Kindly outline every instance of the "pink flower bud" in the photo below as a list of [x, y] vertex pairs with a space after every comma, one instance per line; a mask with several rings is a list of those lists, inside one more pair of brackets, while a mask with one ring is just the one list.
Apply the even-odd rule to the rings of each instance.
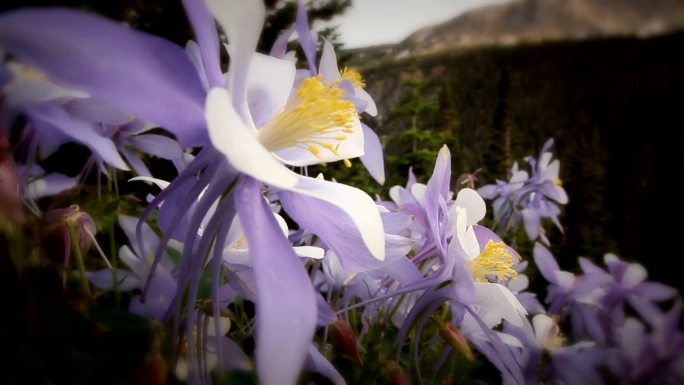
[[16, 165], [9, 151], [9, 143], [2, 132], [2, 127], [0, 127], [0, 222], [6, 219], [12, 222], [19, 222], [23, 220], [23, 215], [19, 183], [19, 179], [16, 168]]
[[460, 353], [472, 362], [475, 358], [467, 340], [458, 327], [457, 327], [451, 323], [447, 323], [436, 317], [433, 317], [438, 326], [439, 333], [452, 348]]
[[96, 232], [96, 226], [94, 221], [90, 215], [84, 212], [81, 212], [78, 205], [72, 205], [67, 208], [58, 209], [54, 209], [47, 211], [44, 217], [45, 227], [43, 239], [43, 247], [48, 252], [48, 256], [55, 256], [52, 250], [63, 250], [63, 254], [58, 257], [63, 258], [65, 266], [68, 265], [72, 242], [70, 229], [74, 229], [79, 247], [81, 253], [85, 253], [92, 245], [92, 238]]
[[386, 365], [388, 375], [390, 384], [395, 385], [409, 385], [410, 383], [409, 379], [403, 368], [399, 364], [394, 361], [389, 361]]
[[339, 318], [329, 326], [329, 331], [333, 344], [338, 351], [351, 357], [357, 361], [360, 365], [361, 361], [357, 341], [357, 337], [348, 322], [344, 318]]

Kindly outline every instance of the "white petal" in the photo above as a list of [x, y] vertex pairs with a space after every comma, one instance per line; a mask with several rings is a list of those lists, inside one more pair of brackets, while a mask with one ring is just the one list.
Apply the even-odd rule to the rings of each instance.
[[529, 285], [529, 279], [526, 275], [522, 274], [519, 274], [516, 278], [512, 279], [508, 282], [508, 288], [513, 292], [517, 293], [522, 291], [526, 289]]
[[455, 203], [455, 205], [466, 209], [467, 216], [467, 220], [466, 224], [469, 226], [476, 224], [483, 219], [486, 213], [486, 204], [482, 198], [475, 190], [468, 188], [463, 188], [458, 193]]
[[555, 160], [552, 162], [546, 167], [542, 169], [541, 176], [542, 180], [549, 180], [553, 181], [558, 178], [559, 174], [559, 169], [560, 165], [559, 160]]
[[523, 182], [530, 178], [527, 172], [523, 170], [516, 172], [511, 176], [510, 183], [514, 183]]
[[544, 152], [541, 156], [537, 165], [538, 169], [542, 170], [546, 169], [549, 164], [550, 160], [551, 162], [552, 154], [549, 152]]
[[[221, 317], [220, 322], [219, 336], [225, 335], [229, 331], [231, 326], [231, 322], [229, 318]], [[207, 330], [208, 336], [212, 337], [216, 337], [216, 330], [214, 324], [214, 317], [208, 317], [208, 326]]]
[[265, 14], [265, 7], [262, 1], [228, 0], [208, 0], [207, 5], [211, 13], [217, 20], [227, 35], [228, 41], [231, 46], [231, 56], [229, 74], [229, 87], [235, 98], [236, 107], [245, 119], [249, 119], [246, 95], [248, 74], [250, 65], [263, 25]]
[[426, 184], [418, 183], [413, 184], [410, 189], [412, 195], [416, 198], [417, 202], [419, 202], [424, 208], [425, 202], [425, 196], [427, 188]]
[[389, 190], [389, 194], [390, 198], [395, 204], [399, 205], [401, 204], [400, 197], [400, 189], [403, 189], [403, 187], [396, 185], [392, 186]]
[[575, 281], [575, 275], [569, 272], [565, 271], [559, 271], [554, 272], [556, 284], [565, 290], [569, 290], [572, 285]]
[[252, 59], [248, 83], [248, 102], [250, 111], [256, 126], [260, 127], [270, 120], [280, 109], [284, 107], [289, 97], [293, 87], [296, 71], [295, 65], [288, 60], [284, 60], [261, 54], [255, 54]]
[[319, 66], [319, 74], [321, 74], [324, 82], [328, 84], [332, 83], [336, 81], [340, 78], [340, 75], [337, 64], [337, 60], [334, 48], [332, 44], [326, 39], [324, 39], [324, 43], [320, 61]]
[[467, 215], [465, 211], [462, 207], [456, 206], [456, 235], [462, 249], [470, 260], [475, 259], [480, 253], [480, 248], [473, 227], [466, 225]]
[[323, 180], [304, 177], [299, 177], [299, 182], [295, 187], [288, 190], [313, 197], [331, 203], [345, 212], [350, 218], [358, 230], [367, 248], [376, 259], [385, 260], [385, 248], [384, 227], [379, 212], [375, 207], [375, 203], [369, 195], [359, 189], [346, 185]]
[[77, 185], [76, 179], [62, 174], [52, 173], [54, 174], [49, 174], [39, 179], [37, 179], [29, 183], [25, 192], [25, 196], [30, 199], [37, 199], [58, 194], [74, 187]]
[[541, 347], [545, 346], [546, 342], [551, 335], [552, 328], [554, 327], [554, 323], [551, 317], [545, 314], [538, 314], [533, 317], [532, 322], [534, 330], [535, 337], [539, 346]]
[[633, 263], [629, 265], [625, 272], [623, 279], [623, 283], [626, 288], [631, 288], [637, 285], [645, 280], [647, 276], [647, 270], [640, 264]]
[[165, 189], [171, 183], [166, 181], [156, 178], [144, 176], [137, 176], [139, 177], [135, 177], [128, 180], [129, 182], [136, 181], [143, 181], [153, 183], [159, 187], [161, 189]]
[[325, 254], [325, 250], [319, 247], [311, 246], [298, 246], [293, 248], [295, 252], [298, 256], [306, 258], [319, 259], [323, 259]]
[[355, 88], [355, 96], [360, 99], [366, 102], [367, 104], [365, 111], [360, 112], [365, 112], [372, 116], [376, 116], [378, 111], [374, 100], [364, 89], [360, 88]]
[[45, 80], [26, 80], [12, 81], [4, 88], [5, 102], [7, 107], [11, 109], [20, 108], [25, 105], [31, 103], [38, 103], [57, 99], [78, 98], [86, 98], [90, 97], [87, 93], [75, 90], [71, 90], [65, 89], [55, 84]]
[[475, 283], [475, 295], [478, 306], [485, 311], [490, 312], [501, 318], [506, 320], [515, 326], [522, 327], [524, 323], [523, 317], [527, 312], [510, 290], [501, 284], [491, 283]]
[[237, 265], [250, 266], [252, 265], [250, 254], [248, 249], [240, 249], [230, 248], [224, 250], [222, 256], [225, 261], [231, 264]]
[[207, 96], [205, 116], [211, 142], [217, 150], [224, 154], [233, 167], [246, 174], [273, 186], [287, 189], [291, 189], [297, 184], [298, 176], [284, 166], [273, 157], [270, 152], [259, 143], [254, 132], [245, 125], [236, 111], [233, 107], [230, 94], [223, 88], [212, 88]]
[[285, 220], [282, 216], [279, 215], [274, 213], [274, 216], [281, 230], [286, 237], [288, 236], [289, 229]]

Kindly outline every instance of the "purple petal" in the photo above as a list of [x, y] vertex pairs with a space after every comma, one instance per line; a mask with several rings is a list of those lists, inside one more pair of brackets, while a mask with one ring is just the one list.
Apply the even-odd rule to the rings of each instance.
[[[112, 290], [114, 287], [114, 276], [112, 270], [106, 269], [88, 273], [87, 275], [88, 279], [95, 287], [106, 290]], [[116, 269], [118, 284], [118, 290], [123, 291], [128, 291], [142, 286], [140, 280], [129, 271], [121, 269]]]
[[319, 326], [326, 326], [337, 320], [337, 316], [325, 299], [319, 292], [316, 295], [318, 313], [317, 324]]
[[144, 244], [147, 250], [156, 251], [159, 246], [159, 238], [149, 225], [147, 223], [143, 223], [141, 227], [141, 240], [138, 239], [136, 231], [136, 227], [139, 221], [139, 218], [125, 215], [120, 215], [118, 219], [120, 227], [121, 227], [128, 239], [130, 244], [137, 255], [143, 255], [137, 246], [141, 243]]
[[677, 295], [677, 290], [674, 288], [661, 283], [655, 282], [644, 282], [640, 284], [634, 289], [634, 293], [643, 298], [653, 301], [663, 301], [671, 299]]
[[381, 266], [380, 261], [373, 256], [366, 246], [357, 227], [345, 211], [329, 202], [302, 194], [280, 191], [279, 196], [284, 209], [300, 226], [315, 234], [337, 254], [345, 270], [352, 272], [358, 272], [376, 269]]
[[135, 147], [145, 153], [156, 156], [163, 159], [172, 160], [180, 158], [183, 152], [177, 142], [170, 138], [161, 135], [151, 134], [145, 134], [134, 136], [129, 138], [129, 142]]
[[585, 362], [582, 354], [558, 354], [553, 357], [553, 364], [557, 370], [556, 374], [569, 385], [603, 385], [604, 382], [597, 372], [591, 367], [589, 363]]
[[316, 56], [316, 43], [313, 38], [310, 29], [306, 12], [306, 8], [301, 0], [297, 0], [297, 9], [295, 26], [299, 42], [306, 57], [312, 75], [317, 75]]
[[31, 122], [36, 126], [40, 126], [44, 129], [57, 131], [69, 137], [74, 141], [82, 144], [88, 147], [93, 153], [106, 162], [117, 168], [124, 170], [128, 170], [127, 166], [119, 154], [114, 143], [110, 139], [100, 135], [91, 127], [81, 121], [73, 119], [61, 106], [50, 104], [45, 104], [38, 106], [34, 106], [27, 110], [27, 114]]
[[[474, 231], [480, 247], [480, 250], [484, 250], [485, 247], [489, 240], [491, 240], [494, 242], [503, 242], [503, 240], [495, 233], [489, 229], [483, 226], [479, 225], [473, 225], [473, 229]], [[509, 253], [512, 257], [514, 262], [521, 261], [521, 257], [517, 251], [504, 243], [504, 246]]]
[[69, 101], [64, 104], [64, 109], [69, 112], [69, 114], [84, 121], [102, 123], [115, 126], [121, 126], [132, 121], [132, 116], [129, 114], [114, 108], [106, 104], [90, 98], [86, 99], [74, 99]]
[[313, 287], [303, 265], [284, 236], [260, 190], [260, 183], [247, 177], [243, 185], [238, 187], [236, 204], [250, 250], [257, 287], [256, 316], [256, 352], [259, 383], [267, 385], [281, 385], [295, 384], [306, 359], [316, 326], [317, 310]]
[[539, 270], [545, 279], [550, 282], [556, 283], [556, 272], [560, 270], [560, 268], [554, 257], [547, 248], [539, 243], [535, 243], [533, 254], [534, 260]]
[[445, 202], [448, 198], [450, 185], [451, 171], [451, 156], [447, 147], [443, 146], [438, 155], [432, 175], [427, 184], [425, 196], [425, 210], [432, 233], [433, 238], [442, 255], [446, 255], [446, 250], [444, 242], [446, 233], [442, 228], [442, 224], [440, 221], [440, 200]]
[[[238, 344], [224, 336], [220, 336], [221, 340], [220, 345], [222, 362], [219, 363], [219, 367], [224, 371], [233, 370], [248, 370], [252, 369], [252, 364], [249, 358]], [[207, 338], [207, 345], [210, 350], [215, 350], [217, 345], [216, 337], [211, 336]]]
[[536, 239], [540, 235], [541, 229], [541, 222], [539, 214], [536, 210], [527, 208], [521, 211], [524, 221], [524, 228], [529, 239], [532, 240]]
[[335, 385], [345, 385], [346, 383], [344, 379], [331, 363], [317, 350], [315, 346], [311, 345], [309, 351], [305, 366], [310, 371], [322, 374], [326, 377]]
[[374, 179], [380, 184], [384, 184], [385, 180], [385, 175], [382, 145], [376, 133], [366, 125], [362, 123], [362, 126], [364, 138], [364, 154], [359, 158]]
[[37, 199], [58, 194], [74, 187], [77, 185], [76, 179], [62, 174], [52, 173], [54, 174], [49, 174], [39, 179], [37, 179], [29, 183], [24, 194], [28, 199]]
[[147, 167], [140, 157], [132, 151], [125, 147], [120, 149], [121, 153], [133, 170], [135, 175], [140, 176], [151, 177], [152, 175], [151, 171]]
[[203, 144], [208, 139], [204, 121], [204, 93], [196, 70], [183, 49], [165, 40], [130, 29], [120, 24], [92, 14], [61, 8], [44, 9], [24, 9], [0, 15], [0, 45], [23, 61], [39, 69], [55, 80], [83, 90], [115, 107], [160, 125], [174, 133], [183, 144], [189, 146]]
[[516, 294], [516, 296], [519, 301], [527, 311], [531, 314], [536, 314], [545, 313], [546, 311], [543, 306], [536, 297], [536, 295], [532, 293], [526, 292]]
[[204, 71], [207, 77], [207, 80], [210, 87], [223, 86], [224, 84], [223, 73], [220, 67], [219, 44], [219, 40], [214, 19], [203, 0], [182, 0], [186, 13], [190, 21], [196, 36]]

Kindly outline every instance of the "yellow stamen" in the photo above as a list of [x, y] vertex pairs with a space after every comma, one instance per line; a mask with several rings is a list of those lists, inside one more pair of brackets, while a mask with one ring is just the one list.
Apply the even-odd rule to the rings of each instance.
[[504, 246], [503, 242], [496, 242], [489, 240], [481, 254], [470, 262], [470, 266], [474, 280], [480, 282], [487, 282], [487, 276], [493, 276], [500, 280], [506, 280], [517, 276], [517, 272], [512, 269], [513, 259]]
[[553, 182], [558, 186], [562, 186], [563, 184], [562, 180], [560, 178], [556, 178]]
[[344, 68], [340, 75], [341, 79], [349, 81], [355, 88], [364, 88], [366, 85], [360, 73], [356, 69], [350, 68]]
[[239, 239], [237, 240], [231, 245], [233, 249], [245, 249], [248, 247], [247, 242], [247, 240], [244, 235], [241, 235]]
[[318, 158], [323, 158], [320, 152], [321, 147], [326, 149], [339, 157], [338, 149], [341, 142], [347, 138], [345, 134], [354, 132], [354, 123], [358, 118], [358, 113], [353, 103], [343, 99], [345, 91], [335, 85], [326, 85], [322, 83], [321, 78], [319, 76], [305, 78], [298, 87], [294, 96], [287, 104], [272, 120], [259, 130], [258, 139], [265, 147], [271, 151], [292, 147], [299, 147], [309, 151]]
[[343, 159], [343, 160], [345, 167], [350, 168], [352, 165], [351, 161], [348, 159]]

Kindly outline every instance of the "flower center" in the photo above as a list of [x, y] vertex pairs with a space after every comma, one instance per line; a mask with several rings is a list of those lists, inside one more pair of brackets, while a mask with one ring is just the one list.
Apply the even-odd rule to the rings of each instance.
[[555, 185], [559, 186], [563, 186], [563, 183], [561, 179], [559, 178], [555, 178], [557, 179], [553, 179], [555, 180], [553, 181]]
[[366, 85], [361, 75], [357, 70], [350, 68], [345, 67], [340, 75], [341, 79], [349, 81], [355, 88], [364, 88]]
[[470, 262], [470, 266], [474, 280], [478, 282], [487, 282], [487, 276], [493, 276], [500, 280], [506, 280], [517, 276], [517, 272], [512, 269], [513, 259], [504, 246], [503, 242], [496, 242], [489, 240], [481, 254]]
[[262, 145], [271, 151], [292, 147], [299, 147], [309, 151], [319, 159], [324, 159], [322, 151], [329, 151], [337, 156], [340, 143], [346, 139], [350, 133], [354, 133], [354, 122], [358, 117], [358, 113], [353, 103], [342, 99], [345, 94], [344, 90], [333, 84], [328, 86], [322, 83], [321, 78], [317, 76], [305, 78], [297, 89], [295, 95], [275, 117], [258, 131], [258, 139]]

